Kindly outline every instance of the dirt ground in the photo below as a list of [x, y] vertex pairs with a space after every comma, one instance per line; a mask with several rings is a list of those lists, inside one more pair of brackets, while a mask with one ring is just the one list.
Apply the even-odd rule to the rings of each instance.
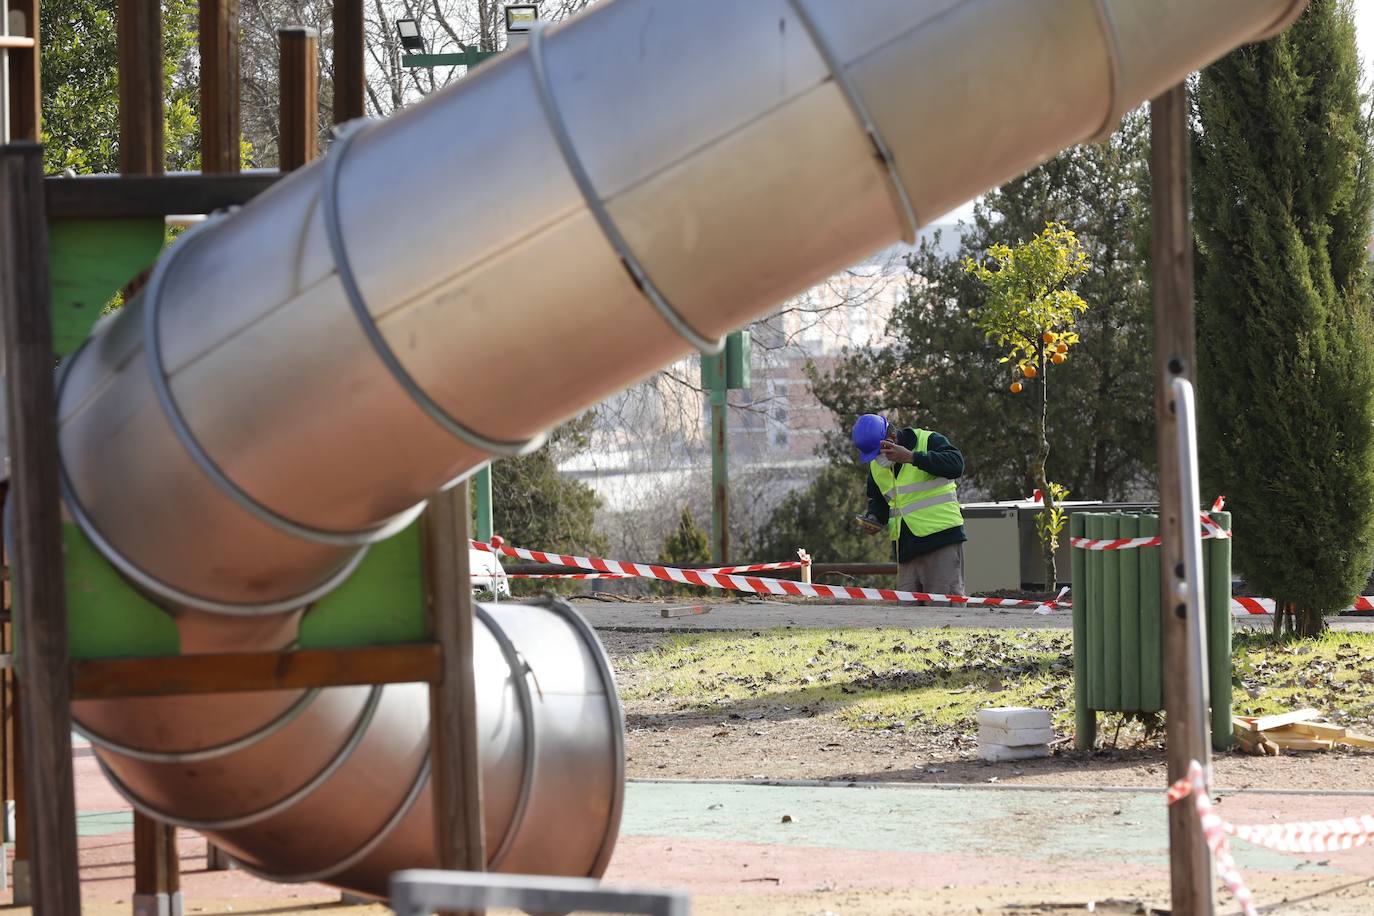
[[[1064, 786], [1157, 786], [1165, 782], [1165, 756], [1161, 742], [1111, 748], [1113, 717], [1100, 717], [1099, 740], [1108, 747], [1091, 752], [1074, 751], [1070, 740], [1061, 740], [1049, 758], [993, 764], [976, 759], [977, 742], [973, 735], [935, 738], [894, 730], [854, 728], [830, 713], [760, 702], [730, 713], [679, 709], [672, 701], [638, 700], [626, 703], [628, 776], [646, 779], [808, 780], [832, 782], [877, 781]], [[1214, 756], [1215, 783], [1221, 788], [1363, 790], [1374, 796], [1374, 751], [1336, 750], [1326, 753], [1262, 758], [1227, 752]], [[614, 661], [654, 648], [670, 635], [662, 632], [600, 631], [600, 637]], [[617, 669], [623, 687], [633, 687], [642, 673]]]

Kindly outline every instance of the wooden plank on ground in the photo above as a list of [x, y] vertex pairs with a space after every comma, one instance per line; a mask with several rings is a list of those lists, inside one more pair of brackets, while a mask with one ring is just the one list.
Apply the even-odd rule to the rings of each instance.
[[1298, 734], [1329, 740], [1343, 738], [1347, 733], [1347, 728], [1329, 723], [1309, 722], [1300, 722], [1287, 727], [1287, 729]]
[[695, 605], [677, 607], [662, 608], [659, 615], [663, 618], [673, 618], [710, 614], [710, 607]]
[[433, 682], [440, 677], [440, 650], [433, 643], [340, 649], [305, 649], [292, 651], [207, 654], [147, 659], [96, 659], [71, 661], [73, 698], [90, 699], [242, 691], [296, 689], [314, 687], [416, 682]]
[[1253, 728], [1257, 731], [1264, 732], [1284, 726], [1320, 718], [1320, 713], [1314, 709], [1304, 709], [1289, 712], [1261, 717], [1255, 720]]
[[1374, 749], [1374, 737], [1361, 734], [1347, 732], [1347, 734], [1339, 739], [1339, 743], [1357, 747]]

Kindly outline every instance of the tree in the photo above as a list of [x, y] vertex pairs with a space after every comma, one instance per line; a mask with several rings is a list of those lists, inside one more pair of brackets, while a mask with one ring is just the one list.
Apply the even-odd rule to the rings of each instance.
[[562, 553], [600, 554], [605, 552], [605, 542], [595, 529], [594, 520], [600, 499], [591, 488], [558, 472], [557, 462], [587, 447], [586, 432], [593, 420], [589, 414], [554, 429], [546, 446], [529, 455], [498, 460], [492, 463], [493, 528], [508, 544]]
[[799, 547], [821, 555], [828, 561], [885, 563], [891, 561], [889, 538], [866, 532], [853, 521], [854, 516], [863, 512], [867, 505], [866, 485], [868, 468], [851, 459], [847, 464], [833, 463], [824, 467], [811, 485], [786, 496], [764, 524], [750, 534], [746, 541], [746, 555], [763, 559], [777, 559], [792, 557]]
[[[1152, 488], [1154, 472], [1154, 407], [1151, 363], [1152, 318], [1147, 249], [1149, 229], [1148, 131], [1143, 112], [1132, 112], [1107, 142], [1073, 148], [986, 195], [975, 207], [972, 224], [960, 225], [957, 255], [951, 257], [941, 238], [926, 238], [907, 259], [911, 276], [908, 297], [893, 313], [888, 329], [890, 344], [851, 351], [834, 371], [810, 373], [816, 394], [844, 425], [863, 413], [886, 408], [948, 435], [964, 452], [968, 463], [960, 491], [994, 499], [1026, 498], [1035, 487], [1034, 450], [1018, 447], [1036, 434], [1035, 404], [1008, 392], [1000, 352], [966, 316], [985, 302], [987, 288], [962, 268], [963, 258], [982, 256], [995, 242], [1028, 240], [1052, 221], [1072, 226], [1089, 260], [1089, 270], [1078, 279], [1077, 290], [1094, 307], [1080, 317], [1077, 329], [1081, 339], [1072, 359], [1055, 371], [1057, 397], [1049, 403], [1049, 425], [1056, 430], [1055, 478], [1082, 499], [1137, 498]], [[830, 454], [843, 461], [853, 462], [843, 428], [836, 435]]]
[[1195, 191], [1198, 246], [1198, 366], [1204, 479], [1210, 491], [1225, 492], [1236, 507], [1234, 557], [1252, 584], [1277, 600], [1276, 626], [1313, 636], [1323, 630], [1323, 616], [1347, 605], [1365, 581], [1374, 551], [1374, 361], [1366, 249], [1374, 206], [1368, 119], [1363, 110], [1352, 4], [1346, 0], [1314, 0], [1294, 26], [1270, 42], [1237, 50], [1204, 71], [1198, 81]]
[[[1055, 554], [1064, 517], [1056, 508], [1057, 498], [1065, 495], [1063, 485], [1050, 483], [1046, 468], [1050, 450], [1048, 434], [1049, 367], [1063, 364], [1079, 337], [1073, 329], [1079, 314], [1088, 310], [1087, 302], [1071, 287], [1076, 279], [1088, 270], [1087, 257], [1074, 233], [1061, 224], [1049, 223], [1037, 236], [1012, 248], [1000, 243], [990, 247], [985, 260], [967, 258], [963, 267], [985, 285], [989, 291], [982, 307], [968, 314], [978, 328], [1004, 353], [998, 363], [1016, 363], [1016, 376], [1026, 378], [1039, 393], [1034, 477], [1045, 504], [1039, 523], [1048, 590], [1058, 587]], [[1019, 377], [1008, 386], [1014, 395], [1024, 390]]]
[[[40, 32], [43, 44], [41, 65], [44, 159], [45, 172], [53, 175], [69, 169], [81, 174], [117, 172], [119, 168], [117, 33], [114, 4], [82, 0], [45, 0], [40, 6]], [[198, 168], [199, 161], [198, 108], [199, 76], [192, 63], [196, 40], [197, 4], [191, 0], [162, 0], [165, 88], [164, 100], [166, 167], [173, 170]]]
[[[690, 508], [684, 505], [681, 510], [678, 525], [665, 540], [658, 554], [658, 565], [679, 567], [706, 564], [710, 558], [709, 536], [696, 522]], [[654, 583], [654, 590], [662, 594], [673, 594], [692, 591], [694, 587], [681, 586], [674, 583], [661, 581]]]

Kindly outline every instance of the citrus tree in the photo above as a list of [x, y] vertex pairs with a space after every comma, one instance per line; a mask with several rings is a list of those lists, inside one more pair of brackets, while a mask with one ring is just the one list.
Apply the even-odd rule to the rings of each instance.
[[983, 258], [966, 258], [963, 268], [982, 282], [988, 291], [983, 305], [968, 314], [989, 340], [1005, 350], [999, 364], [1010, 364], [1012, 375], [1009, 392], [1018, 396], [1029, 384], [1039, 395], [1039, 409], [1036, 422], [1037, 452], [1033, 466], [1036, 482], [1045, 504], [1037, 525], [1044, 555], [1046, 582], [1051, 591], [1058, 586], [1055, 554], [1066, 517], [1056, 504], [1068, 493], [1062, 486], [1049, 483], [1046, 468], [1049, 454], [1048, 423], [1048, 373], [1051, 367], [1064, 364], [1079, 337], [1074, 328], [1077, 316], [1087, 310], [1087, 302], [1072, 288], [1076, 278], [1089, 271], [1088, 258], [1074, 232], [1058, 222], [1051, 222], [1033, 238], [1012, 248], [1004, 244], [992, 245]]

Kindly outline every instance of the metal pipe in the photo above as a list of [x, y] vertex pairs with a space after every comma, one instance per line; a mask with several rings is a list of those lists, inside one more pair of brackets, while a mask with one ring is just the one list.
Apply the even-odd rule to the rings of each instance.
[[[222, 621], [219, 638], [250, 650], [290, 644], [301, 607], [343, 579], [370, 543], [403, 526], [428, 496], [497, 456], [535, 448], [549, 428], [864, 256], [914, 232], [915, 226], [1113, 124], [1121, 113], [1301, 10], [1302, 0], [1087, 0], [1040, 5], [980, 0], [875, 0], [863, 10], [799, 0], [624, 0], [595, 6], [383, 124], [354, 124], [321, 161], [295, 171], [243, 208], [186, 232], [159, 261], [148, 286], [65, 365], [59, 414], [64, 493], [70, 513], [109, 560], [177, 616], [185, 652], [208, 651], [188, 635], [208, 617]], [[97, 751], [139, 807], [179, 820], [238, 824], [252, 812], [274, 811], [264, 822], [216, 832], [211, 839], [254, 869], [282, 878], [319, 877], [365, 893], [384, 893], [389, 872], [432, 862], [432, 821], [422, 769], [428, 710], [422, 686], [387, 686], [356, 745], [348, 746], [371, 693], [333, 688], [304, 704], [299, 692], [76, 704], [83, 726], [144, 755]], [[502, 868], [593, 875], [604, 869], [619, 821], [621, 732], [608, 665], [585, 624], [516, 605], [488, 607], [541, 680], [539, 767], [520, 834]], [[504, 836], [518, 789], [508, 762], [518, 750], [510, 668], [491, 638], [480, 649], [489, 831]], [[341, 759], [327, 780], [284, 811], [273, 806]], [[164, 763], [160, 755], [213, 750], [210, 760]]]
[[1201, 530], [1197, 520], [1201, 501], [1198, 477], [1198, 459], [1196, 435], [1196, 413], [1192, 383], [1184, 378], [1174, 378], [1170, 384], [1170, 394], [1177, 418], [1177, 448], [1180, 488], [1176, 509], [1183, 522], [1183, 575], [1176, 579], [1172, 602], [1186, 609], [1188, 638], [1187, 695], [1193, 714], [1192, 722], [1198, 733], [1190, 736], [1202, 755], [1198, 762], [1208, 771], [1210, 759], [1206, 752], [1210, 745], [1208, 731], [1209, 691], [1206, 619], [1207, 591], [1204, 579]]

